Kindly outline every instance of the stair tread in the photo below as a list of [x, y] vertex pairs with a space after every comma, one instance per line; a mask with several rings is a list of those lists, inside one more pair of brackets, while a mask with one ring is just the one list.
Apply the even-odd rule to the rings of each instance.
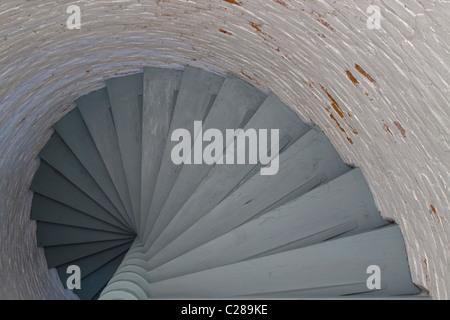
[[[124, 206], [98, 150], [86, 126], [78, 108], [75, 108], [55, 124], [55, 129], [73, 153], [108, 197], [120, 213], [123, 218], [127, 217], [126, 211]], [[127, 219], [127, 225], [131, 224]]]
[[127, 239], [121, 239], [119, 240], [114, 240], [93, 242], [87, 243], [75, 244], [52, 246], [45, 247], [45, 253], [47, 261], [49, 268], [55, 267], [67, 263], [80, 259], [84, 257], [92, 255], [102, 251], [122, 245], [126, 243], [132, 244], [133, 240]]
[[122, 261], [125, 256], [125, 252], [119, 256], [115, 258], [95, 271], [82, 280], [81, 285], [81, 290], [77, 290], [76, 293], [80, 298], [80, 299], [87, 300], [93, 299], [99, 292], [103, 288], [104, 288], [109, 281], [112, 277]]
[[37, 235], [37, 240], [38, 246], [44, 247], [51, 246], [81, 243], [125, 239], [133, 239], [135, 235], [129, 234], [116, 233], [90, 229], [69, 226], [50, 223], [38, 221], [37, 224], [38, 228]]
[[60, 224], [106, 231], [128, 234], [133, 233], [124, 227], [120, 228], [72, 208], [58, 202], [37, 194], [35, 194], [33, 198], [31, 213], [31, 218], [38, 221]]
[[41, 161], [41, 164], [35, 175], [30, 188], [31, 190], [49, 198], [62, 203], [70, 207], [120, 228], [123, 228], [123, 224], [86, 194], [79, 189], [44, 161]]
[[181, 80], [183, 72], [178, 70], [155, 68], [144, 68], [144, 74], [143, 85], [144, 89], [142, 119], [142, 157], [141, 161], [142, 171], [141, 191], [140, 192], [142, 201], [140, 206], [141, 216], [140, 221], [141, 229], [144, 229], [145, 223], [150, 212], [151, 205], [165, 147], [168, 135], [173, 112], [173, 107], [176, 103]]
[[127, 243], [97, 253], [93, 255], [87, 256], [56, 267], [57, 271], [62, 283], [66, 288], [67, 279], [71, 275], [67, 273], [67, 268], [71, 265], [75, 265], [79, 267], [81, 272], [81, 283], [83, 288], [83, 279], [84, 279], [95, 271], [115, 258], [127, 252], [131, 244]]
[[[150, 284], [150, 289], [155, 297], [163, 298], [190, 297], [213, 297], [217, 298], [296, 290], [305, 290], [308, 297], [308, 291], [330, 286], [343, 289], [334, 291], [336, 295], [349, 294], [347, 288], [356, 284], [365, 284], [368, 278], [366, 271], [369, 265], [379, 265], [383, 271], [382, 290], [372, 291], [372, 295], [397, 295], [418, 294], [418, 289], [412, 283], [408, 271], [406, 253], [398, 226], [389, 226], [381, 229], [312, 246], [255, 259], [162, 281]], [[360, 293], [358, 286], [356, 293]]]
[[176, 259], [178, 246], [174, 246], [175, 250], [171, 252], [169, 247], [152, 257], [150, 261], [152, 265], [157, 265], [157, 268], [149, 272], [149, 276], [154, 280], [178, 276], [184, 273], [192, 273], [242, 261], [248, 259], [287, 251], [316, 244], [341, 235], [349, 236], [378, 228], [389, 223], [380, 216], [369, 190], [359, 169], [354, 169], [341, 176], [313, 190], [302, 196], [260, 216], [217, 238], [181, 255]]
[[[174, 109], [167, 140], [165, 146], [149, 211], [147, 209], [148, 204], [144, 206], [144, 213], [149, 212], [149, 215], [142, 214], [145, 218], [143, 222], [144, 232], [150, 231], [156, 220], [181, 170], [182, 165], [175, 165], [171, 159], [171, 152], [176, 143], [170, 139], [173, 131], [179, 128], [184, 128], [190, 132], [191, 136], [194, 136], [193, 127], [194, 121], [200, 121], [204, 119], [213, 103], [218, 92], [223, 84], [224, 78], [214, 74], [192, 67], [186, 67], [183, 72], [180, 84], [179, 91]], [[191, 92], [196, 92], [195, 96]]]
[[[309, 131], [279, 156], [279, 170], [277, 174], [272, 176], [255, 175], [243, 185], [231, 194], [174, 240], [172, 245], [186, 250], [190, 247], [194, 248], [219, 236], [230, 231], [248, 220], [296, 198], [317, 186], [333, 179], [349, 171], [350, 167], [344, 164], [329, 141], [320, 131], [314, 129]], [[151, 248], [148, 253], [150, 257], [157, 252]]]
[[[225, 80], [203, 124], [203, 131], [213, 128], [221, 131], [225, 137], [225, 129], [238, 128], [249, 111], [255, 112], [264, 101], [266, 99], [266, 95], [242, 80], [229, 75]], [[158, 237], [174, 216], [207, 174], [213, 166], [205, 164], [197, 165], [185, 165], [182, 167], [178, 177], [152, 229], [149, 233], [148, 241], [151, 242]]]
[[[256, 166], [253, 164], [223, 164], [214, 166], [192, 195], [183, 205], [161, 235], [155, 242], [153, 246], [156, 250], [160, 250], [192, 225], [199, 219], [222, 201], [252, 170]], [[259, 108], [243, 129], [245, 131], [252, 129], [256, 130], [263, 129], [271, 130], [278, 129], [280, 138], [286, 137], [289, 141], [285, 147], [287, 148], [308, 131], [309, 127], [302, 122], [294, 112], [285, 105], [275, 96], [271, 95]], [[259, 174], [257, 169], [254, 173]], [[235, 149], [238, 147], [236, 142]]]
[[141, 189], [141, 159], [142, 139], [141, 100], [140, 98], [143, 94], [143, 73], [114, 78], [106, 81], [107, 90], [114, 122], [114, 126], [117, 133], [117, 139], [120, 150], [119, 152], [121, 156], [130, 196], [131, 204], [135, 217], [135, 221], [140, 209]]
[[104, 162], [110, 176], [120, 196], [131, 224], [135, 229], [136, 225], [134, 218], [127, 181], [124, 170], [122, 159], [119, 152], [119, 144], [113, 118], [112, 116], [108, 94], [106, 87], [79, 98], [76, 103], [86, 125]]
[[83, 166], [57, 133], [54, 134], [40, 154], [40, 157], [53, 168], [68, 179], [72, 183], [105, 209], [109, 212], [126, 227], [129, 228], [126, 221], [112, 203], [88, 172]]

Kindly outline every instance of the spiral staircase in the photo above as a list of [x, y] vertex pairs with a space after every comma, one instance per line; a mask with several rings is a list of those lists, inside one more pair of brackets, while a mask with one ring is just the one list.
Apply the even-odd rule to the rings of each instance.
[[[398, 227], [381, 217], [361, 171], [344, 163], [324, 134], [318, 128], [305, 125], [296, 114], [273, 95], [267, 95], [234, 75], [223, 77], [194, 67], [186, 67], [182, 70], [148, 67], [141, 73], [106, 80], [106, 87], [79, 98], [74, 109], [55, 124], [55, 132], [40, 154], [41, 163], [32, 183], [33, 199], [30, 218], [37, 221], [37, 244], [44, 248], [49, 268], [56, 268], [64, 287], [69, 276], [67, 266], [76, 265], [81, 268], [81, 289], [74, 291], [81, 299], [221, 298], [383, 297], [413, 297], [421, 292], [412, 282], [402, 236]], [[202, 121], [204, 130], [213, 128], [225, 133], [225, 129], [279, 129], [279, 171], [274, 175], [260, 175], [262, 164], [173, 164], [171, 153], [176, 143], [170, 138], [175, 129], [186, 128], [196, 140], [202, 138], [194, 129], [194, 121]], [[370, 290], [367, 286], [367, 268], [373, 264], [381, 268], [381, 289]]]

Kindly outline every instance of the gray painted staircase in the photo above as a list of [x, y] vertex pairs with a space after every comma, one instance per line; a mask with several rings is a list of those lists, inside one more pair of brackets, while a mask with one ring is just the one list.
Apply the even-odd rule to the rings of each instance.
[[[62, 282], [66, 286], [68, 265], [78, 265], [81, 270], [81, 289], [75, 291], [81, 299], [214, 298], [230, 297], [259, 298], [284, 298], [349, 296], [368, 297], [411, 296], [421, 292], [411, 281], [403, 239], [398, 227], [381, 218], [361, 171], [344, 164], [323, 132], [302, 123], [296, 114], [273, 95], [266, 95], [247, 83], [231, 75], [224, 77], [186, 66], [184, 70], [145, 68], [143, 73], [107, 80], [106, 87], [77, 99], [77, 106], [55, 125], [55, 132], [40, 154], [41, 164], [31, 185], [34, 195], [30, 217], [37, 221], [37, 244], [44, 248], [49, 268], [56, 268]], [[194, 121], [203, 121], [203, 130], [216, 129], [225, 135], [227, 129], [279, 129], [279, 171], [274, 175], [260, 175], [261, 164], [174, 164], [171, 159], [172, 148], [178, 143], [170, 140], [173, 131], [183, 127], [192, 135], [191, 148], [202, 136], [194, 131]], [[366, 284], [370, 264], [381, 268], [381, 290], [369, 290]]]

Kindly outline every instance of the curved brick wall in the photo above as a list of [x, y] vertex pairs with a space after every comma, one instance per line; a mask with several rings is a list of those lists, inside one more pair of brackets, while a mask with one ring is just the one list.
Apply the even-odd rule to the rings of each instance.
[[[106, 78], [135, 72], [148, 65], [176, 67], [189, 64], [219, 73], [232, 72], [266, 91], [272, 91], [308, 122], [313, 122], [322, 128], [346, 162], [361, 167], [382, 215], [397, 222], [404, 234], [414, 283], [429, 291], [434, 299], [450, 299], [450, 249], [449, 136], [448, 121], [450, 117], [448, 59], [450, 37], [448, 27], [449, 3], [444, 0], [425, 1], [407, 0], [392, 1], [258, 0], [191, 0], [41, 1], [37, 4], [21, 0], [0, 3], [0, 100], [0, 298], [73, 298], [70, 292], [64, 291], [56, 274], [47, 270], [44, 253], [36, 247], [34, 222], [28, 220], [32, 194], [27, 190], [38, 164], [36, 156], [51, 134], [51, 126], [68, 111], [77, 97], [101, 87]], [[68, 30], [66, 9], [71, 4], [80, 5], [82, 13], [81, 30]], [[382, 14], [381, 29], [372, 31], [366, 25], [368, 5], [379, 5]]]

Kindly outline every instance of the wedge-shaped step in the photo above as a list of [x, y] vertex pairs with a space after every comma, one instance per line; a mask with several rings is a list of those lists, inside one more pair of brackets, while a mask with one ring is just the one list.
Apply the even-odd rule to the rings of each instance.
[[[171, 121], [167, 139], [162, 158], [152, 199], [147, 199], [143, 197], [142, 211], [143, 223], [142, 233], [145, 234], [147, 230], [151, 230], [183, 166], [174, 164], [171, 158], [171, 153], [173, 149], [178, 142], [171, 140], [172, 133], [177, 129], [182, 128], [188, 130], [191, 136], [194, 137], [193, 126], [194, 121], [204, 121], [209, 112], [222, 85], [224, 80], [222, 77], [196, 68], [186, 67], [183, 72], [179, 90]], [[143, 185], [142, 192], [146, 190]], [[191, 92], [196, 92], [195, 96]], [[150, 210], [147, 209], [150, 205]]]
[[33, 198], [31, 213], [31, 218], [37, 221], [47, 222], [52, 223], [99, 230], [113, 232], [131, 234], [132, 232], [123, 228], [119, 228], [115, 226], [91, 216], [60, 203], [45, 197], [38, 194], [35, 194]]
[[179, 90], [182, 75], [181, 71], [168, 69], [152, 68], [145, 68], [143, 81], [144, 85], [142, 124], [143, 128], [142, 133], [142, 157], [140, 165], [142, 166], [142, 179], [140, 192], [142, 200], [140, 207], [141, 215], [140, 222], [142, 231], [150, 212], [151, 204], [158, 176], [172, 118]]
[[101, 220], [117, 227], [127, 229], [121, 222], [73, 184], [43, 161], [36, 173], [30, 188], [34, 191], [49, 198], [62, 203], [70, 207], [82, 212], [95, 218]]
[[[214, 129], [219, 130], [225, 137], [225, 130], [230, 129], [243, 128], [252, 115], [265, 100], [267, 96], [247, 83], [233, 76], [228, 76], [224, 82], [213, 104], [203, 125], [203, 130]], [[185, 202], [195, 190], [211, 169], [213, 166], [206, 164], [198, 164], [194, 165], [184, 165], [151, 231], [150, 230], [148, 241], [150, 243], [159, 236]], [[198, 133], [197, 139], [203, 139], [202, 133]], [[193, 164], [196, 164], [195, 153], [192, 157]]]
[[110, 213], [125, 226], [129, 227], [126, 221], [123, 217], [121, 213], [117, 210], [94, 180], [57, 133], [53, 135], [40, 154], [41, 158], [70, 181], [77, 187], [90, 197]]
[[127, 225], [130, 225], [130, 220], [123, 204], [104, 163], [86, 126], [78, 108], [75, 108], [65, 116], [55, 125], [55, 129], [80, 162], [108, 197], [121, 214], [127, 221]]
[[62, 265], [82, 258], [87, 256], [94, 255], [99, 252], [101, 252], [121, 245], [128, 244], [130, 247], [134, 239], [125, 239], [119, 240], [102, 241], [85, 243], [68, 245], [50, 246], [45, 248], [45, 252], [47, 263], [50, 268]]
[[[298, 296], [311, 297], [315, 291], [321, 288], [335, 287], [332, 292], [333, 296], [344, 294], [356, 293], [369, 292], [373, 295], [400, 295], [417, 294], [419, 290], [413, 284], [410, 278], [405, 249], [402, 240], [401, 232], [397, 226], [389, 226], [381, 229], [312, 246], [255, 259], [150, 284], [150, 287], [154, 297], [165, 298], [174, 298], [178, 297], [191, 298], [215, 298], [245, 296], [268, 293], [282, 292], [295, 290]], [[367, 288], [362, 288], [368, 279], [367, 268], [373, 265], [379, 266], [381, 273], [381, 289], [372, 291]], [[354, 286], [354, 293], [348, 290], [348, 286]], [[320, 292], [321, 297], [327, 292]]]
[[136, 221], [140, 211], [141, 187], [141, 160], [142, 138], [142, 120], [141, 116], [142, 110], [143, 80], [143, 74], [138, 74], [122, 77], [114, 78], [107, 81], [107, 89], [119, 145], [120, 149], [120, 153], [124, 168], [130, 195], [131, 203]]
[[99, 295], [108, 282], [112, 277], [122, 261], [125, 257], [125, 253], [123, 253], [98, 269], [83, 279], [81, 283], [81, 290], [77, 290], [76, 293], [81, 299], [85, 300], [89, 300]]
[[67, 280], [71, 275], [70, 273], [67, 273], [68, 267], [71, 265], [75, 265], [80, 268], [81, 276], [81, 286], [83, 290], [84, 285], [83, 280], [88, 276], [117, 257], [127, 252], [131, 245], [127, 243], [116, 247], [105, 250], [94, 255], [92, 255], [61, 265], [56, 268], [59, 276], [62, 282], [66, 288]]
[[91, 93], [78, 99], [77, 104], [88, 129], [105, 164], [124, 205], [131, 221], [132, 226], [136, 231], [136, 225], [134, 218], [126, 176], [124, 170], [122, 159], [119, 150], [120, 150], [114, 123], [111, 112], [108, 94], [106, 88]]
[[101, 241], [125, 239], [134, 239], [134, 235], [110, 232], [92, 229], [82, 228], [37, 221], [37, 226], [38, 230], [37, 235], [37, 240], [38, 246], [56, 246], [81, 243]]
[[[326, 137], [316, 129], [312, 129], [280, 155], [278, 174], [265, 176], [257, 174], [227, 197], [217, 206], [201, 218], [183, 233], [168, 246], [162, 250], [169, 256], [181, 254], [224, 234], [245, 222], [305, 193], [317, 186], [333, 179], [352, 169], [344, 164]], [[148, 257], [154, 256], [157, 252], [151, 248], [147, 253]]]
[[165, 261], [170, 257], [168, 248], [150, 259], [153, 265], [161, 265], [147, 274], [153, 281], [158, 281], [239, 262], [244, 260], [291, 250], [312, 245], [340, 236], [348, 236], [372, 230], [388, 224], [388, 221], [382, 219], [375, 205], [371, 194], [359, 169], [353, 170], [335, 179], [328, 183], [314, 189], [301, 197], [262, 215], [215, 239], [169, 262]]
[[[221, 202], [242, 180], [250, 175], [258, 172], [258, 170], [254, 170], [256, 161], [251, 161], [247, 159], [248, 164], [227, 164], [224, 159], [222, 164], [215, 165], [192, 195], [181, 208], [165, 230], [155, 242], [153, 246], [153, 251], [158, 251], [173, 240]], [[282, 145], [275, 144], [275, 150], [267, 149], [269, 155], [273, 155], [283, 148], [287, 148], [308, 131], [309, 127], [302, 123], [295, 113], [281, 102], [279, 99], [272, 95], [267, 99], [248, 122], [241, 133], [238, 137], [234, 147], [234, 154], [238, 153], [237, 148], [240, 139], [249, 139], [246, 143], [247, 149], [251, 147], [258, 146], [258, 130], [265, 130], [269, 133], [272, 130], [278, 130]], [[258, 153], [262, 150], [256, 149]], [[250, 138], [245, 138], [247, 134]], [[249, 159], [249, 154], [245, 156]], [[270, 141], [270, 133], [268, 135]]]

